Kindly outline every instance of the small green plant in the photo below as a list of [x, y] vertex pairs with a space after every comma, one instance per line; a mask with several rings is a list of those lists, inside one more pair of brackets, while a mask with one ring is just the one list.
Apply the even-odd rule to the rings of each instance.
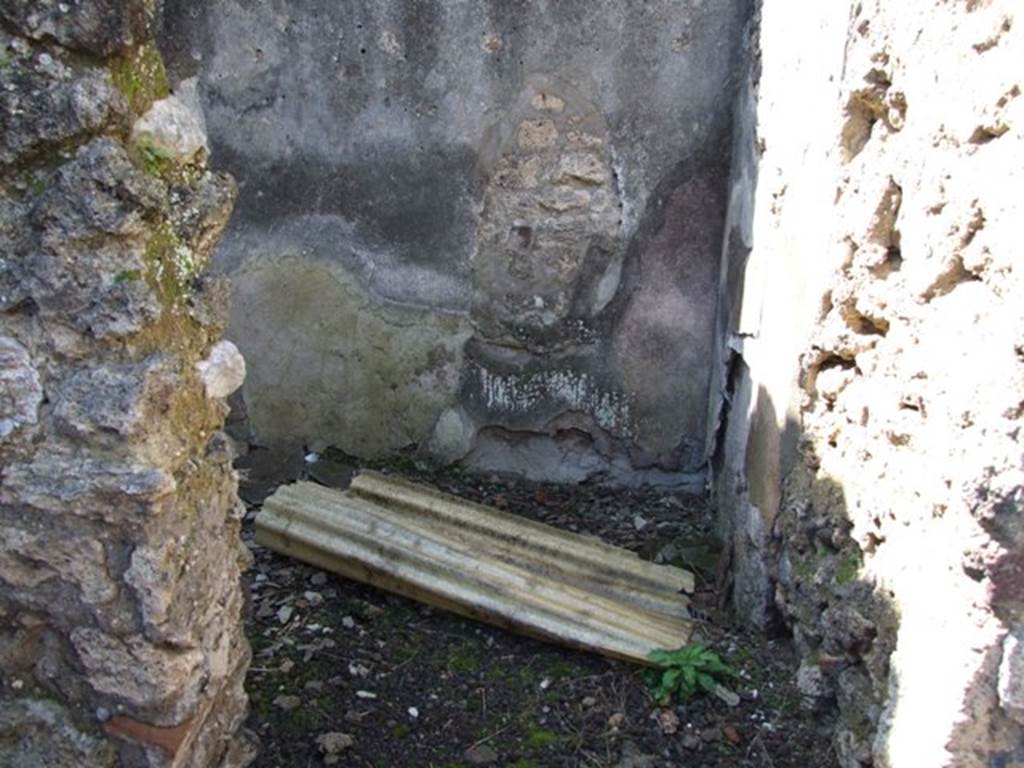
[[464, 642], [449, 652], [448, 659], [448, 665], [449, 669], [455, 672], [464, 674], [473, 673], [479, 669], [481, 662], [479, 651], [475, 645], [469, 642]]
[[667, 703], [674, 694], [681, 700], [687, 699], [699, 692], [712, 693], [722, 678], [736, 676], [735, 671], [723, 662], [717, 654], [698, 643], [693, 643], [672, 651], [661, 649], [654, 650], [648, 655], [649, 659], [663, 667], [661, 673], [652, 673], [648, 681], [653, 695], [658, 702]]
[[527, 733], [526, 741], [529, 746], [534, 749], [543, 749], [559, 741], [559, 735], [552, 731], [538, 726], [531, 726]]
[[547, 665], [544, 669], [544, 674], [554, 680], [572, 677], [576, 672], [576, 668], [570, 663], [562, 661], [557, 661]]
[[163, 148], [154, 143], [152, 136], [144, 133], [138, 138], [133, 148], [135, 155], [146, 173], [155, 177], [161, 177], [164, 173], [173, 163], [173, 155]]

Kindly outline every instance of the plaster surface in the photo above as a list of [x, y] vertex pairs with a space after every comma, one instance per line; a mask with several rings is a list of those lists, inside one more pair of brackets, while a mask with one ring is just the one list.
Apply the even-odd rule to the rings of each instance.
[[[539, 440], [556, 452], [581, 443], [601, 475], [611, 463], [681, 477], [701, 466], [733, 92], [732, 66], [746, 0], [623, 2], [335, 2], [262, 2], [167, 0], [160, 43], [173, 81], [198, 76], [215, 160], [239, 179], [239, 202], [215, 264], [234, 279], [235, 310], [229, 332], [250, 365], [245, 397], [257, 441], [333, 444], [358, 457], [412, 447], [446, 460], [495, 454], [494, 428], [515, 452]], [[425, 358], [439, 342], [452, 354], [423, 407], [415, 375], [402, 363], [366, 376], [349, 369], [370, 357]], [[405, 333], [392, 351], [375, 349], [381, 338], [364, 330], [411, 311], [426, 328], [457, 327], [445, 343], [434, 331]], [[560, 469], [530, 448], [517, 472], [560, 480]], [[336, 383], [313, 383], [340, 344], [350, 351], [336, 362]], [[302, 300], [303, 324], [287, 330], [289, 303]], [[400, 430], [388, 425], [414, 412]], [[279, 353], [287, 337], [287, 371]]]

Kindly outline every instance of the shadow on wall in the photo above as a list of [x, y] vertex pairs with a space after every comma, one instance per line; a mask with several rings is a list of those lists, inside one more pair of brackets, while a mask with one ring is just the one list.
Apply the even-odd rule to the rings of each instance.
[[748, 428], [740, 455], [747, 458], [742, 471], [722, 475], [722, 450], [736, 450], [736, 429], [719, 441], [716, 457], [716, 489], [725, 540], [732, 543], [732, 570], [729, 597], [739, 616], [762, 626], [768, 633], [792, 636], [802, 661], [796, 677], [804, 706], [835, 725], [832, 752], [844, 768], [872, 764], [875, 734], [886, 702], [897, 693], [896, 679], [890, 677], [889, 658], [894, 648], [899, 617], [891, 595], [872, 581], [862, 570], [864, 554], [850, 535], [853, 526], [842, 483], [822, 472], [812, 445], [792, 413], [780, 422], [776, 405], [767, 388], [760, 386], [752, 398], [746, 365], [738, 355], [731, 361], [729, 403], [722, 419], [739, 418]]
[[[744, 470], [730, 478], [736, 486], [724, 493], [725, 478], [718, 477], [720, 498], [730, 499], [732, 557], [734, 562], [733, 603], [746, 619], [758, 618], [749, 612], [761, 609], [765, 629], [791, 634], [801, 658], [796, 680], [805, 706], [835, 723], [832, 748], [841, 767], [901, 768], [922, 746], [922, 733], [941, 734], [942, 740], [932, 739], [926, 764], [976, 768], [1013, 768], [1024, 756], [1019, 726], [1011, 720], [1019, 708], [1020, 629], [1004, 631], [997, 641], [965, 648], [972, 631], [959, 632], [958, 624], [972, 625], [985, 617], [945, 615], [963, 597], [953, 591], [986, 582], [993, 617], [1005, 627], [1021, 627], [1022, 487], [977, 486], [974, 511], [999, 552], [986, 563], [984, 546], [975, 541], [950, 542], [962, 553], [962, 562], [949, 562], [941, 538], [931, 531], [914, 531], [915, 520], [905, 499], [893, 499], [890, 506], [865, 496], [863, 478], [839, 479], [824, 468], [812, 435], [791, 415], [780, 421], [774, 400], [765, 387], [759, 387], [753, 407], [743, 395], [744, 376], [733, 376], [739, 398], [731, 402], [749, 426]], [[878, 534], [864, 532], [865, 507], [873, 503], [869, 513], [886, 520], [905, 520], [895, 528], [877, 527]], [[820, 368], [805, 363], [800, 390], [814, 393]], [[951, 577], [930, 582], [901, 571], [918, 571], [924, 578], [948, 568]], [[806, 405], [801, 415], [817, 428], [818, 413]], [[778, 504], [769, 523], [757, 503]], [[783, 479], [772, 499], [771, 478]], [[902, 538], [900, 527], [911, 529], [910, 539]], [[937, 635], [946, 626], [948, 637]]]
[[[848, 16], [832, 8], [765, 3], [750, 37], [750, 79], [740, 95], [734, 131], [732, 185], [719, 294], [719, 391], [729, 410], [716, 434], [716, 490], [725, 538], [733, 544], [734, 605], [743, 619], [764, 626], [776, 621], [792, 631], [803, 657], [798, 681], [809, 700], [837, 704], [836, 754], [844, 768], [924, 766], [975, 768], [1020, 764], [1024, 711], [1021, 597], [1024, 593], [1023, 464], [1019, 447], [1024, 379], [1018, 236], [1019, 201], [1001, 192], [1019, 165], [1021, 132], [1003, 116], [1020, 109], [1019, 36], [1010, 2], [938, 4], [915, 0], [902, 4], [850, 2]], [[1005, 127], [996, 138], [984, 130], [997, 114]], [[971, 87], [950, 90], [953, 79]]]
[[[980, 751], [987, 759], [986, 768], [1015, 768], [1024, 764], [1024, 741], [1020, 726], [1024, 724], [1024, 696], [1021, 689], [1024, 676], [1024, 485], [1008, 486], [995, 482], [977, 486], [974, 490], [976, 504], [972, 510], [985, 533], [991, 537], [997, 555], [985, 563], [982, 553], [965, 549], [964, 573], [974, 581], [989, 580], [988, 598], [992, 612], [1003, 625], [1010, 628], [1000, 643], [981, 649], [977, 672], [971, 680], [963, 702], [963, 710], [967, 715], [954, 731], [949, 743], [958, 747], [957, 756], [968, 766]], [[990, 754], [985, 748], [989, 745], [997, 745]], [[962, 745], [970, 745], [976, 748], [965, 750]]]
[[[811, 443], [795, 419], [790, 415], [776, 437], [781, 445], [791, 444], [791, 458], [767, 477], [785, 477], [768, 545], [769, 581], [775, 587], [768, 613], [791, 632], [802, 660], [796, 679], [805, 707], [837, 717], [832, 747], [842, 766], [872, 765], [876, 734], [887, 702], [898, 699], [898, 677], [890, 674], [889, 659], [895, 647], [899, 616], [892, 594], [869, 578], [862, 568], [865, 554], [850, 535], [853, 527], [843, 483], [823, 472]], [[760, 387], [751, 436], [753, 445], [763, 445], [770, 429], [778, 429], [777, 412], [769, 392]], [[754, 450], [751, 477], [757, 477], [760, 451]]]

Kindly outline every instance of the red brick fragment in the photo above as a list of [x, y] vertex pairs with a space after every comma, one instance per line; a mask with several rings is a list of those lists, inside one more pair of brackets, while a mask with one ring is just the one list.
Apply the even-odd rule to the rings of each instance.
[[135, 720], [123, 715], [116, 715], [103, 725], [104, 732], [109, 736], [127, 739], [148, 746], [153, 746], [162, 750], [172, 759], [176, 757], [183, 744], [188, 740], [194, 728], [199, 723], [199, 717], [194, 717], [176, 726], [168, 727], [155, 726]]

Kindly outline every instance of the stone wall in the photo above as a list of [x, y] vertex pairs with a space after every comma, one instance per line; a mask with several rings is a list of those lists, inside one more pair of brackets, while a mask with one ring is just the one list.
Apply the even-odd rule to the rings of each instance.
[[241, 383], [245, 366], [232, 344], [219, 341], [226, 320], [227, 288], [203, 271], [231, 211], [236, 189], [229, 177], [207, 172], [203, 121], [188, 82], [171, 96], [158, 53], [149, 39], [152, 5], [144, 0], [53, 2], [0, 1], [0, 528], [0, 764], [7, 766], [241, 766], [251, 751], [237, 735], [248, 704], [241, 684], [250, 651], [242, 633], [239, 575], [247, 556], [238, 538], [240, 512], [228, 444], [218, 431], [226, 415], [225, 397]]
[[720, 291], [718, 388], [725, 405], [711, 410], [722, 422], [716, 446], [716, 491], [733, 545], [735, 602], [742, 615], [761, 626], [781, 621], [792, 630], [804, 659], [797, 679], [809, 705], [838, 718], [834, 746], [843, 766], [1012, 766], [1024, 764], [1024, 657], [1022, 653], [1024, 460], [1019, 442], [1024, 419], [1024, 277], [1015, 229], [1024, 214], [1023, 18], [1011, 0], [885, 3], [880, 0], [800, 6], [765, 0], [749, 40], [751, 79], [739, 101], [730, 209]]
[[598, 473], [622, 482], [700, 483], [719, 242], [724, 212], [735, 51], [747, 0], [470, 2], [376, 0], [345, 3], [217, 0], [165, 0], [161, 41], [174, 79], [199, 75], [217, 161], [240, 179], [239, 207], [217, 256], [218, 267], [233, 277], [236, 298], [229, 332], [251, 365], [244, 398], [256, 443], [336, 447], [363, 458], [409, 449], [482, 467], [575, 481]]

